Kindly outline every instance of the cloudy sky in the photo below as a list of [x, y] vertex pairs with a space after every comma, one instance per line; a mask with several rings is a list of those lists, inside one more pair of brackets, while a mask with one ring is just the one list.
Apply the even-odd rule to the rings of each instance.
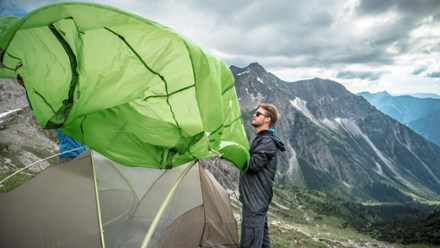
[[[257, 62], [274, 75], [288, 82], [316, 77], [330, 79], [343, 84], [349, 90], [355, 93], [362, 91], [376, 92], [385, 90], [393, 94], [424, 92], [440, 94], [440, 0], [262, 0], [225, 0], [221, 1], [207, 0], [123, 0], [98, 0], [92, 1], [120, 8], [159, 22], [175, 30], [195, 42], [206, 50], [224, 60], [226, 64], [244, 67], [253, 62]], [[61, 0], [0, 0], [0, 15], [11, 15], [22, 16], [40, 7]]]

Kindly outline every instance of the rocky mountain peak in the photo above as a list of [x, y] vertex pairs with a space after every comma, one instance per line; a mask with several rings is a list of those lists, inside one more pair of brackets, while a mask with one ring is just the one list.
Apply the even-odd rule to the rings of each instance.
[[[58, 140], [54, 130], [43, 130], [39, 125], [32, 111], [29, 106], [24, 88], [17, 84], [16, 79], [0, 79], [0, 173], [17, 170], [22, 167], [35, 163], [26, 173], [31, 172], [35, 173], [43, 169], [52, 164], [56, 164], [58, 160], [56, 155], [58, 152]], [[34, 162], [53, 156], [55, 158], [39, 163]]]
[[320, 190], [343, 197], [363, 201], [410, 201], [414, 198], [423, 199], [433, 198], [440, 199], [440, 149], [420, 136], [410, 129], [380, 112], [361, 96], [354, 95], [337, 82], [318, 78], [293, 82], [286, 82], [267, 72], [258, 65], [253, 64], [243, 68], [231, 67], [236, 83], [236, 88], [249, 139], [254, 138], [250, 123], [251, 113], [261, 102], [274, 103], [283, 116], [276, 127], [278, 133], [286, 144], [287, 151], [281, 155], [277, 182], [284, 184], [290, 184]]
[[310, 97], [315, 97], [317, 96], [329, 98], [335, 98], [352, 94], [342, 85], [338, 83], [331, 80], [325, 79], [315, 78], [310, 80], [304, 80], [298, 81], [294, 83], [297, 89], [301, 91], [301, 93], [309, 93]]
[[[286, 109], [286, 103], [296, 106], [296, 102], [302, 105], [306, 104], [308, 110], [316, 119], [333, 119], [338, 117], [349, 118], [353, 116], [363, 116], [374, 108], [364, 99], [351, 93], [342, 85], [331, 80], [316, 78], [309, 80], [304, 80], [293, 82], [285, 82], [274, 75], [266, 71], [261, 65], [255, 63], [243, 68], [239, 68], [231, 65], [231, 70], [234, 74], [241, 108], [247, 111], [253, 110], [262, 102], [271, 102], [277, 105], [284, 111], [289, 111]], [[351, 107], [351, 101], [355, 101], [359, 103], [356, 108]]]

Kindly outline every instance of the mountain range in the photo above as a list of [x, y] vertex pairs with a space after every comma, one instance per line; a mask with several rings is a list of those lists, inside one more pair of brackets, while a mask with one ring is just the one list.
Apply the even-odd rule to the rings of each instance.
[[433, 94], [427, 95], [408, 95], [394, 96], [384, 91], [377, 93], [362, 92], [357, 94], [363, 97], [381, 111], [414, 130], [421, 135], [440, 147], [440, 130], [438, 127], [438, 123], [440, 123], [440, 97]]
[[320, 191], [352, 201], [365, 202], [405, 202], [415, 200], [440, 200], [440, 148], [404, 125], [380, 111], [363, 98], [350, 92], [337, 82], [317, 78], [292, 82], [286, 82], [269, 73], [259, 63], [253, 63], [243, 69], [235, 66], [230, 67], [235, 77], [237, 93], [248, 136], [250, 140], [254, 137], [253, 129], [250, 124], [250, 120], [259, 103], [266, 102], [275, 104], [283, 116], [275, 128], [286, 145], [286, 152], [281, 155], [277, 177], [277, 183], [298, 186]]
[[[339, 83], [318, 78], [293, 82], [286, 82], [269, 73], [260, 64], [254, 63], [244, 68], [230, 66], [236, 82], [236, 89], [247, 134], [250, 142], [255, 135], [250, 120], [259, 103], [266, 102], [275, 104], [280, 110], [282, 117], [276, 128], [279, 135], [286, 145], [286, 152], [281, 154], [276, 180], [277, 184], [295, 186], [321, 191], [348, 201], [361, 202], [408, 202], [414, 200], [440, 200], [440, 148], [419, 135], [411, 129], [378, 110], [362, 97], [349, 92]], [[42, 130], [38, 125], [27, 103], [23, 89], [13, 79], [0, 79], [0, 172], [4, 174], [57, 153], [57, 139], [54, 130]], [[228, 188], [236, 187], [238, 180], [238, 170], [225, 171], [229, 166], [220, 166], [216, 160], [216, 167], [223, 167], [223, 175], [229, 176]], [[31, 168], [36, 171], [56, 163], [56, 157]]]

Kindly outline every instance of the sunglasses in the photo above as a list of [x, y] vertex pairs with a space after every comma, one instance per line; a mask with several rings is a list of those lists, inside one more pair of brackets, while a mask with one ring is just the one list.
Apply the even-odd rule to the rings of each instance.
[[258, 111], [257, 112], [256, 111], [254, 115], [257, 117], [259, 117], [261, 115], [266, 116], [264, 117], [268, 117], [262, 113]]

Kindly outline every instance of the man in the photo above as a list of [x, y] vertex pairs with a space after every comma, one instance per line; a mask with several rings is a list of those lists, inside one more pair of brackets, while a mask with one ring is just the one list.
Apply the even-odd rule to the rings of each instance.
[[277, 166], [277, 157], [278, 151], [285, 151], [284, 145], [279, 139], [275, 132], [274, 127], [280, 116], [279, 112], [275, 106], [271, 104], [260, 104], [257, 110], [252, 117], [252, 124], [255, 128], [256, 136], [251, 144], [250, 151], [250, 163], [247, 172], [241, 176], [239, 184], [240, 200], [242, 204], [242, 222], [240, 248], [250, 248], [271, 247], [267, 217], [267, 214], [273, 194], [272, 185], [273, 187]]

